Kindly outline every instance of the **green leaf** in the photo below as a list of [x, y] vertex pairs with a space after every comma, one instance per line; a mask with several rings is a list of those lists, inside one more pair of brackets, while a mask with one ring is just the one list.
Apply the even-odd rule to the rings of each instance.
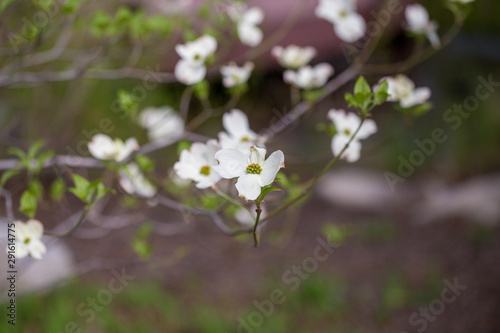
[[109, 34], [112, 22], [112, 19], [110, 15], [104, 12], [100, 11], [96, 12], [94, 16], [90, 25], [90, 30], [93, 35], [97, 37], [103, 37]]
[[44, 190], [42, 185], [39, 180], [36, 179], [31, 181], [28, 187], [28, 190], [38, 199], [36, 200], [41, 200], [43, 197]]
[[78, 8], [80, 4], [80, 0], [69, 0], [65, 2], [62, 7], [63, 12], [67, 14], [70, 14], [76, 11]]
[[173, 26], [172, 21], [168, 18], [162, 15], [155, 15], [148, 17], [146, 20], [146, 24], [149, 30], [160, 34], [164, 36], [165, 36], [169, 35], [172, 31], [173, 30]]
[[61, 179], [56, 179], [51, 185], [49, 192], [50, 196], [53, 201], [58, 202], [62, 199], [66, 190], [66, 186], [65, 182]]
[[30, 218], [34, 218], [37, 208], [37, 199], [35, 195], [29, 190], [31, 189], [26, 189], [23, 193], [20, 200], [20, 204], [19, 211], [23, 213], [29, 217]]
[[270, 186], [265, 186], [267, 187], [263, 187], [261, 193], [260, 197], [259, 198], [261, 202], [270, 192], [275, 191], [281, 191], [281, 189], [279, 188], [274, 187]]
[[137, 155], [135, 158], [136, 161], [139, 166], [142, 170], [146, 172], [150, 172], [154, 170], [155, 166], [155, 163], [150, 158], [145, 155]]
[[379, 105], [385, 102], [389, 96], [388, 91], [389, 86], [387, 81], [385, 80], [379, 84], [375, 93], [374, 99], [374, 103], [375, 105]]
[[37, 157], [37, 161], [35, 165], [32, 170], [34, 174], [38, 174], [41, 170], [45, 162], [54, 156], [54, 152], [52, 151], [47, 151], [41, 154]]
[[27, 157], [26, 153], [22, 150], [16, 147], [11, 147], [7, 149], [8, 154], [17, 156], [20, 160], [26, 160], [27, 158]]
[[3, 173], [0, 179], [0, 187], [4, 187], [5, 183], [11, 178], [16, 175], [19, 174], [20, 170], [16, 169], [10, 169], [12, 170], [8, 170]]
[[119, 90], [118, 93], [118, 102], [121, 109], [126, 112], [127, 115], [131, 116], [135, 116], [138, 110], [138, 104], [134, 97], [127, 91], [123, 90]]
[[339, 226], [334, 225], [330, 223], [329, 223], [322, 225], [322, 230], [323, 234], [327, 237], [330, 242], [335, 243], [342, 243], [349, 237], [351, 233], [349, 229], [345, 227]]
[[15, 0], [2, 0], [0, 3], [0, 12], [2, 12]]
[[73, 174], [72, 177], [76, 188], [86, 190], [89, 185], [89, 181], [84, 178], [85, 177], [80, 176], [77, 174]]
[[357, 107], [358, 106], [356, 101], [351, 93], [347, 92], [346, 92], [344, 97], [349, 106], [353, 107]]
[[371, 89], [367, 82], [363, 76], [360, 76], [357, 81], [355, 85], [354, 90], [355, 95], [358, 93], [366, 94], [370, 94], [371, 97]]
[[416, 117], [420, 116], [426, 113], [431, 110], [433, 106], [432, 103], [428, 102], [421, 104], [416, 106], [412, 108], [412, 115]]

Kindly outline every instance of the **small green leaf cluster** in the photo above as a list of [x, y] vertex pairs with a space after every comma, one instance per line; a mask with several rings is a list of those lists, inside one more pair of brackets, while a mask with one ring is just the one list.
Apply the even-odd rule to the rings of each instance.
[[114, 190], [105, 187], [101, 179], [98, 179], [91, 182], [79, 175], [73, 173], [73, 181], [75, 186], [68, 190], [72, 193], [89, 206], [90, 206], [97, 201], [109, 193], [114, 193]]
[[354, 94], [348, 93], [345, 94], [345, 99], [349, 106], [356, 108], [363, 117], [366, 117], [374, 107], [383, 104], [387, 99], [389, 97], [388, 92], [388, 85], [387, 81], [383, 81], [379, 84], [373, 93], [372, 90], [363, 76], [361, 76], [357, 81], [354, 88]]

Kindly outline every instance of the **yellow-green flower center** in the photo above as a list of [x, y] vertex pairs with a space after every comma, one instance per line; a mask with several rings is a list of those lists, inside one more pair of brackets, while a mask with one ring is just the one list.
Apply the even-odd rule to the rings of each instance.
[[30, 243], [31, 239], [29, 237], [24, 240], [24, 244], [26, 244]]
[[196, 60], [200, 60], [201, 59], [201, 55], [199, 54], [195, 54], [194, 59]]
[[206, 165], [204, 166], [200, 169], [200, 174], [207, 176], [209, 175], [211, 170], [210, 166]]
[[260, 174], [262, 171], [262, 169], [260, 165], [255, 163], [248, 165], [246, 169], [249, 174]]
[[249, 137], [245, 136], [246, 137], [241, 138], [241, 142], [249, 142], [250, 141]]
[[346, 12], [348, 11], [341, 11], [339, 14], [340, 17], [346, 17], [348, 13]]
[[351, 131], [349, 129], [345, 129], [344, 132], [347, 136], [350, 136], [351, 135]]

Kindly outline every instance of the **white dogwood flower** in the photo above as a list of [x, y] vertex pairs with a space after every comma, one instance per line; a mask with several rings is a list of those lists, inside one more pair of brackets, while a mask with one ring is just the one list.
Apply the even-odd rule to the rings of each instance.
[[234, 4], [228, 8], [229, 17], [237, 24], [237, 33], [239, 38], [242, 43], [251, 47], [254, 47], [260, 44], [263, 38], [263, 32], [258, 26], [264, 20], [264, 12], [258, 7], [247, 8], [245, 4]]
[[329, 77], [333, 74], [334, 70], [332, 66], [326, 63], [320, 63], [313, 67], [309, 66], [300, 67], [297, 71], [289, 70], [284, 71], [284, 81], [297, 87], [305, 90], [321, 88], [325, 85]]
[[250, 129], [248, 118], [240, 109], [232, 109], [231, 111], [224, 114], [222, 120], [224, 128], [227, 132], [220, 132], [218, 136], [221, 148], [224, 149], [235, 149], [243, 151], [246, 151], [258, 141], [258, 135]]
[[405, 16], [407, 23], [406, 29], [416, 34], [422, 34], [426, 36], [429, 40], [431, 44], [434, 48], [440, 48], [440, 41], [437, 32], [438, 24], [434, 21], [430, 21], [428, 12], [425, 7], [419, 4], [411, 4], [406, 7], [405, 12]]
[[171, 107], [166, 106], [161, 108], [149, 107], [144, 109], [141, 113], [139, 119], [139, 124], [147, 130], [149, 139], [155, 141], [166, 138], [178, 138], [184, 133], [184, 121]]
[[265, 160], [266, 150], [253, 146], [247, 154], [235, 149], [222, 149], [215, 154], [215, 159], [218, 163], [214, 168], [219, 174], [223, 178], [227, 179], [238, 178], [236, 186], [240, 197], [246, 200], [254, 200], [258, 198], [261, 193], [261, 188], [274, 182], [276, 175], [280, 169], [284, 167], [284, 156], [283, 152], [279, 150], [274, 152]]
[[285, 48], [278, 46], [273, 47], [271, 51], [272, 55], [276, 58], [280, 65], [286, 68], [293, 69], [297, 69], [304, 66], [308, 64], [317, 53], [315, 48], [311, 47], [300, 47], [296, 45], [290, 45]]
[[128, 193], [139, 197], [150, 198], [154, 197], [156, 193], [156, 189], [147, 179], [141, 171], [137, 164], [132, 162], [121, 168], [119, 182], [121, 187]]
[[182, 44], [176, 45], [175, 49], [177, 53], [181, 58], [177, 63], [174, 70], [175, 77], [183, 84], [190, 85], [200, 82], [205, 78], [206, 72], [205, 63], [208, 57], [214, 53], [217, 47], [217, 42], [214, 37], [207, 35], [203, 35], [203, 36], [193, 41]]
[[218, 173], [214, 169], [215, 160], [214, 157], [215, 153], [219, 150], [219, 146], [216, 140], [209, 140], [206, 144], [197, 142], [192, 144], [189, 150], [185, 149], [181, 153], [179, 161], [174, 164], [174, 170], [181, 179], [189, 179], [196, 182], [196, 187], [202, 189], [214, 186], [221, 178]]
[[388, 92], [389, 96], [387, 101], [399, 102], [400, 106], [404, 108], [409, 108], [426, 102], [430, 98], [431, 94], [431, 90], [426, 87], [415, 88], [414, 82], [406, 76], [402, 74], [400, 74], [395, 77], [386, 77], [381, 80], [387, 80], [388, 86]]
[[[343, 110], [333, 109], [329, 111], [328, 116], [335, 126], [337, 132], [332, 139], [331, 146], [334, 156], [339, 155], [346, 145], [353, 136], [361, 123], [361, 118], [353, 113], [347, 113]], [[356, 135], [343, 154], [342, 157], [351, 163], [356, 161], [360, 158], [361, 146], [360, 140], [365, 139], [377, 132], [377, 127], [374, 121], [370, 119], [366, 119]]]
[[132, 152], [138, 149], [139, 145], [135, 138], [130, 138], [125, 141], [125, 143], [119, 139], [112, 139], [108, 136], [103, 134], [98, 134], [93, 136], [91, 141], [88, 143], [88, 147], [89, 151], [95, 158], [103, 160], [113, 160], [119, 162], [121, 162], [130, 156]]
[[226, 66], [222, 66], [220, 71], [223, 77], [223, 84], [226, 88], [230, 88], [236, 86], [246, 83], [250, 77], [252, 71], [255, 65], [251, 62], [246, 62], [241, 68], [234, 63], [230, 63]]
[[315, 12], [317, 16], [326, 20], [333, 24], [336, 35], [342, 40], [349, 43], [354, 42], [364, 36], [366, 29], [366, 23], [363, 17], [356, 12], [356, 0], [320, 0]]
[[42, 223], [37, 220], [31, 219], [25, 223], [21, 221], [16, 221], [15, 224], [16, 229], [15, 252], [15, 256], [19, 259], [25, 257], [29, 255], [35, 259], [41, 259], [46, 252], [46, 247], [41, 240], [43, 233], [44, 229]]

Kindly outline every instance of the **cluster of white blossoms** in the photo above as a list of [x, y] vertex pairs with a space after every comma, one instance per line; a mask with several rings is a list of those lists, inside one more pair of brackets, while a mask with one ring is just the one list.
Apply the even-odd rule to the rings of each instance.
[[331, 146], [334, 156], [339, 155], [347, 144], [352, 139], [348, 147], [340, 157], [346, 159], [346, 161], [351, 163], [359, 160], [362, 146], [360, 141], [369, 137], [377, 132], [377, 127], [375, 123], [372, 119], [365, 119], [362, 126], [358, 129], [362, 121], [360, 117], [353, 113], [347, 113], [343, 110], [331, 109], [327, 115], [334, 124], [336, 129], [336, 133], [332, 139]]
[[389, 96], [387, 101], [392, 102], [398, 102], [402, 108], [410, 108], [417, 105], [424, 103], [429, 99], [431, 95], [431, 91], [429, 88], [425, 87], [416, 88], [414, 82], [409, 78], [402, 74], [400, 74], [394, 77], [385, 77], [380, 80], [383, 81], [387, 81], [388, 85], [388, 91]]
[[177, 112], [167, 106], [158, 108], [150, 107], [144, 109], [139, 116], [139, 124], [147, 130], [149, 139], [152, 141], [157, 141], [162, 139], [171, 138], [173, 139], [178, 138], [184, 133], [184, 122]]
[[333, 74], [334, 70], [332, 66], [326, 63], [320, 63], [313, 67], [308, 65], [308, 64], [316, 54], [316, 50], [311, 47], [300, 47], [295, 45], [291, 45], [285, 48], [278, 46], [274, 47], [271, 52], [272, 54], [277, 60], [279, 64], [288, 69], [284, 72], [283, 77], [285, 83], [291, 84], [296, 87], [304, 90], [317, 89], [323, 87], [326, 83], [329, 77]]
[[124, 142], [119, 139], [112, 139], [108, 136], [103, 134], [95, 134], [92, 138], [88, 145], [89, 152], [96, 158], [102, 160], [107, 160], [111, 161], [122, 162], [130, 156], [133, 152], [139, 148], [139, 144], [135, 138], [129, 138]]
[[[26, 222], [18, 221], [15, 222], [16, 239], [15, 240], [15, 257], [18, 259], [25, 257], [29, 255], [35, 259], [41, 259], [46, 252], [46, 247], [41, 240], [44, 230], [42, 223], [37, 220], [31, 219]], [[7, 247], [7, 252], [9, 252], [9, 247]]]
[[258, 7], [247, 8], [246, 4], [231, 4], [227, 10], [228, 14], [232, 21], [236, 23], [237, 34], [241, 42], [247, 46], [254, 47], [260, 44], [263, 38], [263, 33], [258, 25], [261, 24], [264, 18], [264, 12]]
[[356, 0], [320, 0], [315, 12], [318, 17], [326, 20], [333, 24], [336, 35], [342, 40], [349, 43], [354, 42], [363, 37], [366, 31], [366, 23], [364, 19], [356, 10]]
[[247, 82], [251, 75], [254, 65], [252, 62], [246, 62], [243, 66], [239, 67], [234, 63], [230, 63], [226, 66], [222, 66], [220, 71], [222, 75], [223, 79], [223, 84], [226, 88], [230, 88], [244, 84]]
[[428, 12], [425, 7], [419, 4], [409, 4], [405, 9], [405, 16], [407, 23], [406, 29], [413, 33], [426, 36], [430, 42], [432, 46], [436, 49], [440, 47], [440, 42], [439, 37], [437, 33], [438, 24], [434, 21], [430, 21]]
[[207, 58], [215, 52], [217, 48], [217, 40], [213, 37], [208, 35], [204, 35], [195, 40], [182, 44], [176, 45], [175, 49], [177, 53], [181, 58], [176, 64], [174, 72], [176, 78], [182, 83], [189, 85], [195, 84], [201, 81], [205, 78], [207, 69], [205, 65]]
[[227, 132], [219, 132], [219, 142], [210, 139], [207, 143], [193, 143], [191, 147], [181, 152], [180, 159], [174, 166], [174, 170], [181, 179], [188, 179], [196, 182], [196, 187], [202, 189], [212, 187], [222, 178], [230, 179], [237, 178], [236, 187], [240, 197], [246, 200], [256, 200], [260, 194], [262, 187], [269, 185], [275, 180], [276, 175], [280, 168], [284, 167], [284, 154], [280, 151], [275, 151], [266, 161], [265, 157], [266, 149], [255, 146], [259, 139], [257, 134], [250, 129], [248, 119], [241, 110], [233, 109], [232, 111], [223, 115], [223, 126]]

